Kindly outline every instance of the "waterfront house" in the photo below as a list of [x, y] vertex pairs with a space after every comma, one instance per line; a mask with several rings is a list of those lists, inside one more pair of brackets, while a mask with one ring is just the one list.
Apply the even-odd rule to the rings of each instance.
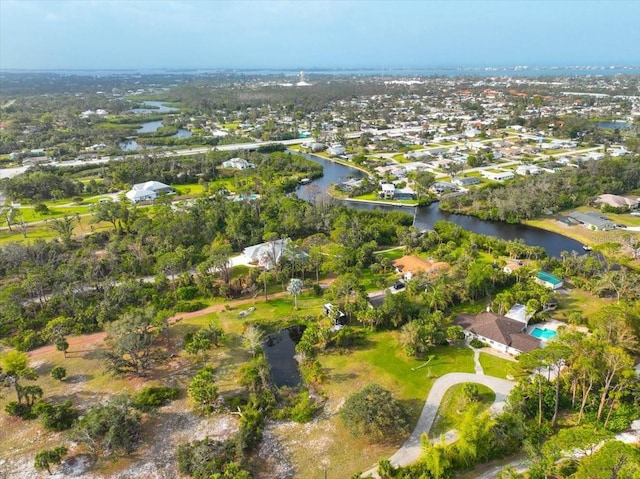
[[382, 199], [393, 199], [395, 195], [395, 185], [391, 183], [383, 183], [379, 186], [381, 186], [381, 190], [379, 194]]
[[451, 183], [445, 182], [435, 182], [430, 188], [434, 193], [439, 194], [443, 194], [449, 192], [457, 191], [458, 187], [455, 185]]
[[536, 283], [546, 287], [553, 290], [557, 290], [563, 286], [563, 280], [555, 276], [550, 273], [543, 271], [539, 271], [536, 275], [535, 279]]
[[332, 156], [341, 156], [345, 154], [346, 150], [344, 146], [339, 143], [334, 143], [327, 149], [327, 153]]
[[606, 217], [598, 213], [592, 212], [582, 212], [576, 211], [571, 213], [567, 216], [585, 227], [592, 230], [601, 231], [611, 230], [615, 228], [615, 223]]

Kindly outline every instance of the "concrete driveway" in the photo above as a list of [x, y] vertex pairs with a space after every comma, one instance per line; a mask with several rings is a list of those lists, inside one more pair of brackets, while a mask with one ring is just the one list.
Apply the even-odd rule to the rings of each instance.
[[[433, 424], [440, 404], [446, 391], [451, 387], [458, 384], [471, 382], [481, 384], [490, 388], [495, 392], [496, 398], [490, 409], [496, 414], [502, 411], [508, 394], [515, 385], [513, 381], [478, 374], [466, 373], [451, 373], [438, 378], [434, 383], [430, 391], [415, 429], [399, 450], [389, 458], [392, 466], [405, 466], [414, 462], [419, 458], [421, 450], [420, 439], [423, 433], [428, 434]], [[379, 479], [376, 466], [362, 475]]]

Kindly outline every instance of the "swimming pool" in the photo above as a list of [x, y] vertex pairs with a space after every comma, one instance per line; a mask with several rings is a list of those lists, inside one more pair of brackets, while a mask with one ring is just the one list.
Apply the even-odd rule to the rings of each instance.
[[537, 327], [533, 329], [530, 334], [534, 337], [539, 338], [537, 339], [548, 340], [557, 337], [557, 332], [553, 330], [537, 328]]

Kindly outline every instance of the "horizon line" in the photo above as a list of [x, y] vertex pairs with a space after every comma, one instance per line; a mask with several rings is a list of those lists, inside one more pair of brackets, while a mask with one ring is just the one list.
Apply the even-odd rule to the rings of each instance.
[[616, 63], [570, 64], [539, 64], [535, 65], [523, 64], [495, 65], [496, 64], [458, 65], [454, 64], [446, 65], [386, 66], [287, 66], [253, 66], [235, 67], [227, 66], [223, 67], [201, 66], [166, 67], [76, 67], [70, 68], [60, 67], [50, 68], [46, 67], [40, 68], [0, 67], [0, 71], [7, 72], [33, 72], [114, 71], [128, 72], [155, 71], [196, 71], [200, 70], [225, 72], [234, 71], [324, 71], [351, 71], [355, 70], [366, 71], [415, 70], [481, 70], [530, 69], [534, 70], [541, 69], [598, 69], [602, 70], [611, 69], [633, 69], [640, 68], [640, 64], [614, 62]]

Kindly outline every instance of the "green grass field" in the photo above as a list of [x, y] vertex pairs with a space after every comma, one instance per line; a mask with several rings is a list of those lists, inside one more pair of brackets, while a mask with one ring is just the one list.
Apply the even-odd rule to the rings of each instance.
[[480, 351], [480, 363], [486, 375], [506, 379], [510, 379], [517, 378], [523, 374], [523, 371], [518, 362], [508, 360], [500, 358], [491, 354]]

